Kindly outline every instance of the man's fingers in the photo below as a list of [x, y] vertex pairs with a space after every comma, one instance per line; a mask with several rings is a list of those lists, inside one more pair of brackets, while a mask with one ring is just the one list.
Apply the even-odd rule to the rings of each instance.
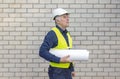
[[71, 62], [69, 56], [70, 58], [70, 55], [66, 55], [68, 56], [65, 56], [61, 58], [61, 62]]
[[70, 56], [71, 55], [67, 55], [66, 57], [65, 55], [65, 58], [69, 58]]

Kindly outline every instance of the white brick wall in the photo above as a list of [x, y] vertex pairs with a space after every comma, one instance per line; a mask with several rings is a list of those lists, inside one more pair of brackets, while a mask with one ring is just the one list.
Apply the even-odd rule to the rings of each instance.
[[59, 7], [67, 9], [71, 14], [70, 17], [70, 25], [69, 29], [73, 38], [73, 48], [80, 49], [88, 49], [90, 52], [90, 59], [87, 61], [75, 61], [75, 67], [76, 75], [77, 76], [72, 79], [120, 79], [120, 45], [120, 0], [0, 0], [0, 79], [48, 79], [47, 68], [49, 64], [44, 59], [40, 58], [38, 54], [39, 48], [46, 34], [51, 28], [53, 25], [54, 27], [54, 22], [51, 17], [52, 17], [51, 13], [53, 9]]

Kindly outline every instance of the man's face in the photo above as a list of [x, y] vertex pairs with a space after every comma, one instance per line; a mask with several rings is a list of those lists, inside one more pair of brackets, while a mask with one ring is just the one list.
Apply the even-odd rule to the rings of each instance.
[[60, 18], [59, 22], [60, 26], [63, 26], [61, 27], [65, 28], [69, 26], [69, 14], [63, 14], [65, 15], [61, 15]]

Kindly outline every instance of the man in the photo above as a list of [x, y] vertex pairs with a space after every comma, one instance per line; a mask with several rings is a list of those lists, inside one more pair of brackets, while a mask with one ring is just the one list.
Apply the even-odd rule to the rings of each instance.
[[50, 49], [68, 49], [72, 48], [72, 39], [69, 33], [66, 28], [69, 26], [69, 13], [65, 10], [61, 8], [58, 8], [54, 10], [53, 13], [53, 20], [55, 21], [56, 27], [54, 27], [50, 30], [52, 31], [49, 31], [45, 37], [45, 38], [41, 46], [39, 51], [39, 55], [50, 62], [50, 65], [48, 70], [49, 78], [52, 79], [72, 79], [72, 76], [76, 76], [75, 75], [73, 64], [71, 60], [69, 58], [70, 56], [68, 55], [64, 57], [61, 58], [54, 55], [49, 52]]

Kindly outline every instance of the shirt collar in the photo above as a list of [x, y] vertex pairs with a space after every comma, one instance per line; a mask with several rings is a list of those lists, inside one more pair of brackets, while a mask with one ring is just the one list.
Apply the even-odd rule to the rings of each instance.
[[67, 33], [68, 32], [66, 28], [65, 30], [61, 29], [57, 24], [56, 26], [60, 31], [62, 33]]

